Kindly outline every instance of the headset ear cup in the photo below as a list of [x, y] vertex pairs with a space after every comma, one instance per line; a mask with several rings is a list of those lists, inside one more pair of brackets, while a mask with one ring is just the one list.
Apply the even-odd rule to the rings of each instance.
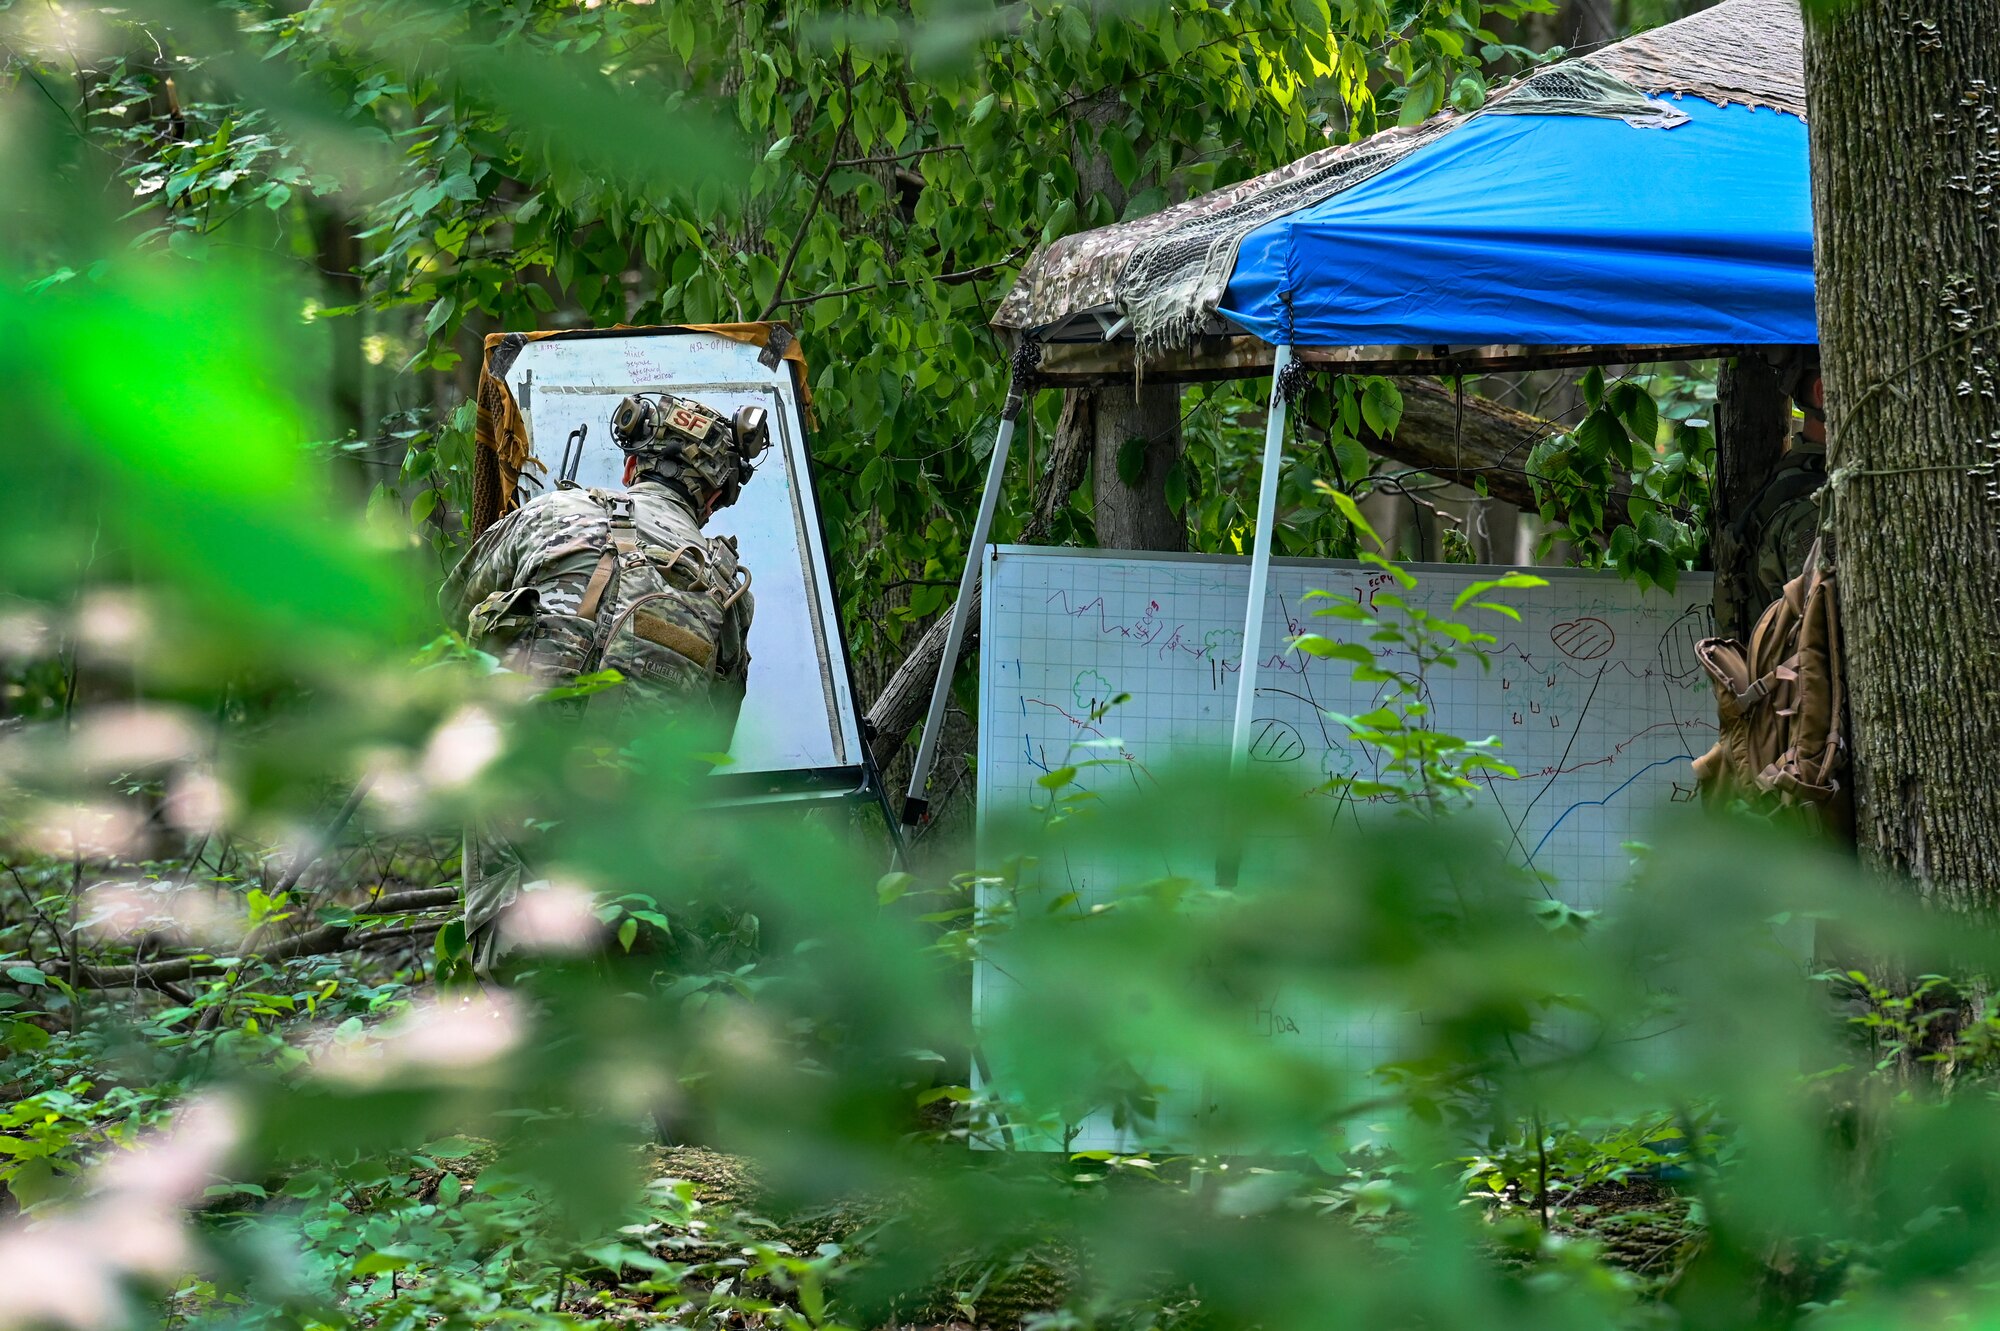
[[655, 411], [652, 403], [643, 396], [633, 395], [623, 399], [614, 410], [611, 422], [611, 431], [615, 442], [628, 451], [647, 442], [652, 436], [655, 425]]

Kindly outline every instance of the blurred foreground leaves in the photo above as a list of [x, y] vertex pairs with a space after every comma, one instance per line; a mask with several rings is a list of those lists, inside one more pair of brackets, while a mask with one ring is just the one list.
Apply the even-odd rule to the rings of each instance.
[[[191, 225], [209, 245], [203, 268], [117, 252], [31, 289], [25, 270], [0, 280], [0, 328], [15, 390], [0, 497], [0, 1021], [9, 1103], [0, 1118], [0, 1326], [879, 1326], [922, 1318], [1064, 1326], [1461, 1327], [1887, 1325], [1990, 1320], [1999, 1239], [1993, 937], [1982, 922], [1925, 916], [1833, 855], [1765, 829], [1678, 823], [1601, 917], [1560, 906], [1473, 819], [1384, 817], [1336, 829], [1293, 793], [1184, 773], [1136, 812], [995, 829], [978, 873], [878, 881], [882, 850], [843, 825], [704, 807], [698, 738], [595, 702], [585, 718], [527, 704], [490, 663], [434, 629], [421, 549], [356, 522], [301, 446], [296, 315], [312, 294]], [[630, 102], [507, 103], [519, 65], [447, 60], [429, 9], [380, 30], [333, 32], [379, 66], [345, 95], [370, 106], [403, 67], [552, 144], [555, 207], [596, 213], [571, 185], [624, 172], [651, 186], [680, 138], [578, 134]], [[816, 334], [872, 341], [830, 386], [906, 446], [923, 418], [903, 401], [895, 359], [948, 330], [959, 368], [983, 362], [967, 334], [978, 287], [937, 288], [946, 253], [857, 268], [822, 217], [801, 280], [895, 287], [913, 303], [889, 337], [812, 318]], [[447, 302], [428, 339], [473, 307], [502, 268], [432, 264], [455, 243], [421, 217], [528, 227], [531, 207], [476, 177], [472, 150], [442, 131], [417, 151], [430, 177], [394, 207], [396, 299]], [[505, 985], [468, 983], [455, 963], [456, 828], [477, 816], [534, 838], [537, 874]], [[37, 244], [113, 250], [97, 187], [120, 167], [62, 132], [8, 136], [7, 161], [58, 187], [11, 199]], [[1373, 1067], [1255, 1034], [1253, 1011], [1273, 997], [1372, 1016], [1399, 1036], [1393, 1060]], [[1225, 832], [1254, 846], [1241, 890], [1140, 869], [1084, 909], [1042, 885], [1068, 854], [1155, 865], [1212, 863]], [[1054, 92], [1006, 68], [1009, 102], [941, 96], [931, 118], [992, 158]], [[961, 203], [985, 188], [946, 145], [873, 123], [851, 150], [828, 97], [805, 116], [822, 152], [924, 154]], [[994, 261], [1073, 188], [1066, 142], [993, 235], [962, 236], [957, 264]], [[730, 293], [697, 235], [655, 265], [687, 272], [647, 317], [720, 311]], [[1076, 76], [1124, 22], [1056, 5], [1028, 25]], [[928, 493], [916, 455], [881, 456], [856, 502]], [[1222, 48], [1248, 20], [1200, 11], [1204, 78], [1237, 79]], [[1127, 1152], [1047, 1150], [1099, 1113], [1129, 1129]], [[971, 1024], [967, 963], [978, 957], [1012, 985]], [[1282, 24], [1286, 42], [1322, 47], [1332, 15], [1310, 3]], [[1297, 145], [1311, 125], [1296, 100], [1257, 152]], [[889, 557], [950, 558], [949, 521]], [[1642, 1258], [1623, 1257], [1618, 1235], [1643, 1222], [1668, 1231]], [[598, 272], [589, 304], [622, 315], [624, 294]], [[975, 423], [977, 394], [954, 383], [955, 430]], [[1799, 936], [1809, 924], [1831, 970], [1815, 979]], [[348, 6], [272, 19], [285, 37]], [[837, 67], [822, 61], [797, 83], [800, 108]], [[1161, 143], [1136, 104], [1115, 118]], [[739, 260], [776, 292], [769, 258]]]

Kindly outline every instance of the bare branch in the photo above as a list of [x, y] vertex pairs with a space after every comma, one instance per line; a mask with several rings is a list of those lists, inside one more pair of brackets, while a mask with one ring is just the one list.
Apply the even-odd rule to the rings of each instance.
[[919, 281], [931, 281], [946, 285], [968, 282], [990, 275], [1017, 262], [1028, 250], [1024, 245], [998, 261], [969, 269], [941, 274], [932, 277], [898, 279], [879, 284], [869, 283], [797, 297], [774, 300], [763, 316], [767, 319], [779, 308], [871, 291], [885, 290], [912, 285]]

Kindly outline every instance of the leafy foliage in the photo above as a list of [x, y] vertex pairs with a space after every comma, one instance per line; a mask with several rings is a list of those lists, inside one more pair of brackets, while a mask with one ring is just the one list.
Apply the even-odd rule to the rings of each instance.
[[[12, 11], [6, 164], [44, 188], [10, 198], [0, 338], [21, 389], [0, 512], [0, 1160], [0, 1326], [864, 1326], [951, 1315], [984, 1325], [1753, 1326], [1990, 1314], [1994, 1207], [1992, 938], [1893, 908], [1836, 859], [1714, 827], [1638, 859], [1634, 891], [1600, 916], [1563, 905], [1497, 855], [1490, 830], [1461, 814], [1328, 825], [1291, 793], [1188, 775], [1128, 821], [1054, 780], [1043, 816], [971, 871], [878, 876], [883, 850], [847, 828], [705, 808], [700, 763], [669, 719], [552, 716], [431, 623], [425, 593], [465, 500], [464, 360], [475, 332], [512, 323], [735, 317], [787, 300], [807, 332], [855, 598], [888, 575], [952, 567], [997, 359], [971, 330], [1026, 245], [1273, 164], [1318, 139], [1477, 97], [1481, 62], [1516, 58], [1466, 5], [1320, 7], [1308, 4], [924, 11], [662, 5], [184, 7], [102, 14], [90, 37]], [[536, 828], [546, 849], [502, 986], [466, 973], [455, 831], [471, 819]], [[1352, 550], [1369, 470], [1350, 445], [1401, 409], [1386, 380], [1317, 385], [1306, 407], [1342, 483], [1284, 478], [1292, 541]], [[1393, 1064], [1355, 1067], [1242, 1035], [1244, 995], [1276, 986], [1332, 1006], [1422, 1014]], [[1238, 889], [1138, 872], [1093, 899], [1039, 894], [1037, 869], [1107, 839], [1140, 856], [1213, 848], [1220, 827], [1274, 849]], [[1217, 547], [1236, 539], [1253, 403], [1221, 389], [1192, 391], [1183, 508]], [[1663, 507], [1706, 465], [1694, 424], [1665, 453], [1639, 396], [1587, 386], [1591, 485], [1629, 470]], [[1389, 755], [1383, 796], [1445, 792], [1487, 756], [1427, 725], [1419, 693], [1400, 692], [1361, 735]], [[1961, 981], [1898, 985], [1843, 964], [1813, 986], [1770, 923], [1805, 919]], [[338, 423], [286, 387], [344, 348], [422, 371]], [[1358, 623], [1444, 669], [1478, 658], [1479, 633], [1390, 596]], [[1109, 1105], [1134, 1135], [1131, 1153], [1024, 1151]], [[328, 469], [395, 468], [369, 522], [329, 495]], [[1021, 996], [966, 1020], [972, 959], [1005, 959]], [[1160, 1116], [1183, 1076], [1213, 1091], [1218, 1112], [1186, 1132]], [[1672, 1242], [1640, 1258], [1621, 1246], [1637, 1215], [1662, 1215]], [[1626, 553], [1651, 577], [1681, 537], [1659, 530]], [[885, 641], [936, 608], [914, 600], [876, 622]], [[401, 494], [432, 541], [411, 545]], [[1077, 167], [1101, 155], [1116, 191]]]
[[[135, 201], [136, 241], [192, 259], [246, 246], [286, 254], [328, 275], [306, 303], [335, 342], [333, 395], [367, 399], [340, 343], [359, 343], [370, 362], [429, 374], [429, 392], [389, 389], [418, 419], [384, 424], [351, 411], [322, 418], [361, 455], [401, 463], [393, 490], [378, 472], [378, 506], [407, 503], [421, 532], [448, 541], [469, 504], [470, 468], [463, 397], [478, 335], [503, 328], [784, 318], [795, 324], [812, 359], [825, 504], [857, 650], [878, 657], [937, 610], [943, 590], [920, 584], [955, 572], [1008, 361], [986, 325], [1009, 274], [1036, 245], [1269, 170], [1323, 143], [1482, 99], [1487, 69], [1536, 59], [1495, 32], [1546, 0], [1429, 0], [1406, 6], [1277, 0], [1266, 3], [887, 7], [791, 3], [749, 8], [707, 0], [585, 6], [319, 0], [298, 8], [192, 7], [112, 17], [87, 67], [46, 36], [20, 63], [46, 86], [71, 85]], [[1254, 457], [1256, 398], [1208, 389], [1189, 412], [1199, 437], [1171, 485], [1203, 548], [1230, 549], [1244, 523], [1238, 478]], [[54, 273], [74, 275], [102, 258], [44, 231], [33, 248]], [[1372, 417], [1392, 412], [1387, 381], [1370, 380], [1358, 400]], [[1286, 487], [1287, 510], [1312, 496], [1303, 478]]]
[[1586, 414], [1576, 428], [1539, 443], [1530, 455], [1529, 469], [1542, 500], [1542, 514], [1594, 562], [1671, 591], [1679, 571], [1696, 560], [1706, 541], [1708, 483], [1714, 464], [1714, 432], [1708, 417], [1715, 397], [1713, 381], [1679, 379], [1671, 375], [1629, 376], [1607, 385], [1601, 372], [1593, 368], [1580, 381]]

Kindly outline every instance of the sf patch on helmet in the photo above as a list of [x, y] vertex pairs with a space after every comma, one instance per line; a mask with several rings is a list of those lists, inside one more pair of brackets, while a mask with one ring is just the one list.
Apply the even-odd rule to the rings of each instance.
[[696, 498], [714, 497], [718, 508], [734, 504], [753, 473], [755, 461], [769, 445], [768, 415], [762, 407], [744, 406], [729, 420], [697, 402], [665, 392], [630, 394], [615, 407], [610, 424], [613, 439], [628, 455], [645, 458], [646, 463], [700, 494]]

